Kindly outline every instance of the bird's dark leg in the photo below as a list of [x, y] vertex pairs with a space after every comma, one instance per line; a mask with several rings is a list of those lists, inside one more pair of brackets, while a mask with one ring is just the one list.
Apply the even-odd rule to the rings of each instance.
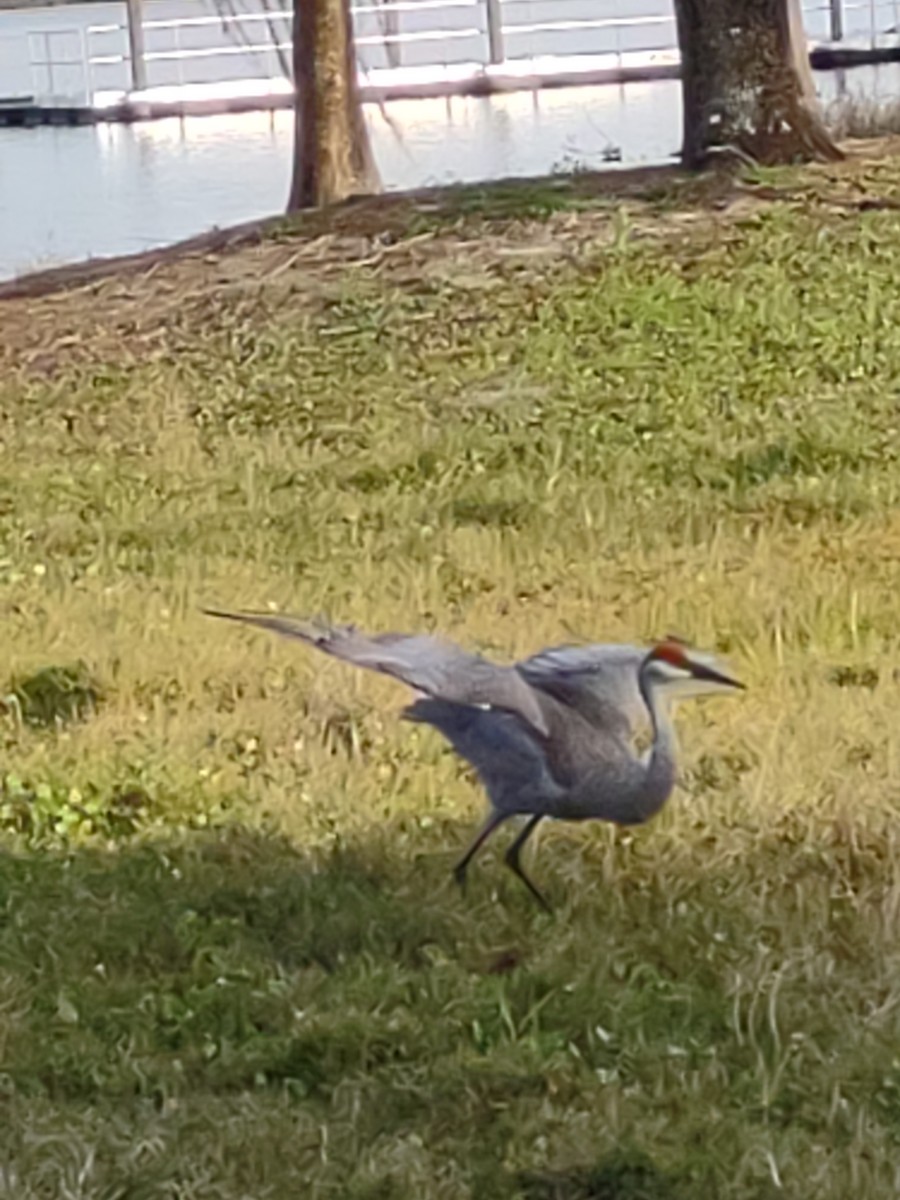
[[545, 911], [551, 913], [552, 909], [542, 894], [526, 875], [520, 863], [519, 858], [523, 846], [543, 818], [544, 814], [535, 814], [528, 821], [506, 852], [505, 860], [510, 869], [518, 876]]
[[470, 862], [484, 843], [490, 836], [511, 814], [495, 812], [491, 814], [474, 840], [453, 870], [454, 879], [462, 890], [465, 886], [467, 870]]

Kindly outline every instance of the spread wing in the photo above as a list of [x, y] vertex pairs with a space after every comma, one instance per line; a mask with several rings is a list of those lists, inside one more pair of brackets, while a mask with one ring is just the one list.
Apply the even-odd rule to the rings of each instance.
[[563, 646], [546, 649], [517, 664], [517, 669], [529, 684], [576, 710], [592, 725], [627, 739], [649, 720], [649, 713], [638, 686], [638, 670], [647, 652], [633, 645], [595, 644], [584, 646]]
[[[649, 723], [649, 712], [641, 694], [638, 682], [639, 669], [647, 653], [646, 649], [626, 644], [593, 644], [581, 646], [567, 645], [546, 649], [516, 665], [529, 684], [576, 710], [591, 724], [617, 736], [629, 738]], [[656, 687], [670, 703], [722, 691], [722, 686], [716, 682], [693, 678], [657, 682]], [[725, 669], [715, 655], [702, 653], [692, 649], [692, 658], [720, 670]]]
[[428, 636], [391, 633], [369, 636], [350, 626], [336, 626], [281, 614], [224, 611], [207, 609], [206, 614], [240, 622], [305, 642], [336, 658], [394, 677], [432, 698], [479, 708], [494, 708], [515, 714], [540, 734], [546, 736], [549, 729], [541, 705], [541, 697], [516, 668], [497, 665], [453, 645]]
[[547, 754], [547, 744], [517, 717], [498, 709], [486, 711], [425, 697], [403, 710], [405, 719], [430, 725], [441, 733], [457, 753], [474, 767], [497, 809], [514, 811], [521, 806], [560, 797], [564, 794], [566, 781], [557, 778]]

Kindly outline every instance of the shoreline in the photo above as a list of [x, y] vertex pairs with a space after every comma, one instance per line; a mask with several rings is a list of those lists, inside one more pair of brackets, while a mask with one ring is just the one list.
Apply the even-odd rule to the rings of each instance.
[[[6, 303], [40, 298], [55, 293], [91, 287], [113, 277], [153, 273], [160, 267], [179, 260], [229, 253], [266, 242], [282, 234], [292, 239], [313, 239], [327, 234], [352, 235], [372, 239], [387, 231], [401, 241], [412, 218], [426, 210], [432, 218], [447, 217], [458, 209], [462, 197], [482, 196], [488, 212], [492, 194], [500, 205], [515, 204], [517, 194], [525, 200], [536, 188], [575, 195], [605, 196], [618, 201], [635, 200], [667, 188], [696, 183], [699, 191], [714, 195], [733, 194], [733, 165], [725, 158], [712, 160], [706, 169], [692, 173], [677, 162], [603, 169], [564, 176], [539, 175], [353, 196], [324, 209], [308, 209], [289, 214], [280, 212], [228, 226], [216, 227], [177, 241], [131, 253], [82, 259], [0, 280], [0, 307]], [[849, 163], [866, 156], [873, 160], [900, 155], [900, 137], [891, 134], [872, 138], [849, 139], [841, 143]], [[868, 202], [868, 207], [897, 208], [900, 202], [887, 198]], [[757, 195], [768, 198], [773, 189], [763, 189]]]
[[688, 174], [678, 163], [603, 170], [572, 177], [534, 176], [446, 186], [355, 196], [322, 210], [307, 209], [290, 215], [282, 212], [225, 227], [216, 227], [191, 237], [146, 250], [120, 255], [100, 256], [33, 271], [0, 282], [0, 302], [36, 298], [58, 291], [86, 287], [115, 275], [139, 273], [169, 261], [197, 255], [226, 252], [262, 242], [287, 225], [295, 236], [314, 236], [343, 223], [352, 224], [376, 211], [384, 217], [423, 205], [451, 205], [457, 196], [479, 192], [508, 192], [519, 190], [524, 194], [537, 186], [557, 186], [561, 189], [586, 188], [593, 192], [626, 197], [644, 189], [669, 183]]

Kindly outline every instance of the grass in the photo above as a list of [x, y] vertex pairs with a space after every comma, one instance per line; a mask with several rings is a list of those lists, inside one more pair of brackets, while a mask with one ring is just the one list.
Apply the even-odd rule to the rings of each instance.
[[[897, 584], [900, 553], [900, 242], [896, 212], [843, 213], [813, 197], [643, 238], [624, 207], [601, 237], [588, 212], [564, 214], [581, 252], [535, 263], [501, 251], [471, 267], [465, 224], [454, 226], [437, 266], [399, 278], [377, 265], [347, 266], [314, 306], [295, 293], [215, 293], [189, 327], [173, 317], [146, 354], [110, 351], [43, 371], [8, 370], [0, 387], [0, 577], [3, 782], [0, 792], [0, 1197], [205, 1200], [294, 1196], [364, 1200], [645, 1200], [890, 1199], [900, 1187], [900, 883]], [[278, 641], [202, 618], [203, 603], [326, 612], [369, 628], [435, 629], [505, 659], [569, 638], [638, 640], [671, 630], [728, 653], [750, 691], [683, 710], [684, 786], [646, 829], [548, 828], [529, 861], [558, 910], [547, 919], [502, 865], [499, 844], [474, 867], [467, 897], [455, 894], [448, 871], [482, 814], [479, 790], [434, 735], [396, 721], [403, 689]], [[889, 193], [900, 173], [889, 159], [865, 172]], [[142, 286], [165, 290], [165, 270]]]
[[852, 138], [863, 139], [896, 134], [900, 131], [900, 104], [896, 100], [874, 99], [858, 94], [850, 94], [831, 103], [827, 116], [829, 125], [834, 135], [840, 139]]

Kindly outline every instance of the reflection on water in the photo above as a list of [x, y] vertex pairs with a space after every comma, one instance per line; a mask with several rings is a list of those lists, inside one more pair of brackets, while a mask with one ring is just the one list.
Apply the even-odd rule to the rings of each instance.
[[[292, 114], [279, 112], [163, 120], [133, 125], [0, 130], [0, 278], [41, 266], [137, 251], [282, 210], [289, 186]], [[677, 81], [516, 92], [487, 98], [458, 97], [388, 103], [389, 125], [376, 107], [369, 110], [368, 118], [385, 186], [391, 189], [601, 166], [609, 146], [621, 146], [624, 165], [665, 161], [677, 151], [680, 134], [680, 90]], [[900, 67], [894, 65], [817, 75], [816, 81], [826, 102], [843, 90], [881, 96], [900, 96]]]

